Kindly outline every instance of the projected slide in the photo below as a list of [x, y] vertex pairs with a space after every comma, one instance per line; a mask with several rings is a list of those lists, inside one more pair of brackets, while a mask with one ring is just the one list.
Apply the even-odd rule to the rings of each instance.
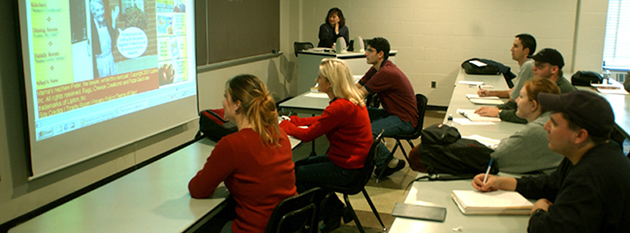
[[196, 95], [196, 73], [194, 57], [194, 21], [185, 2], [177, 0], [39, 0], [32, 0], [25, 5], [28, 37], [28, 51], [29, 66], [30, 80], [36, 141], [42, 140], [145, 109], [180, 99]]

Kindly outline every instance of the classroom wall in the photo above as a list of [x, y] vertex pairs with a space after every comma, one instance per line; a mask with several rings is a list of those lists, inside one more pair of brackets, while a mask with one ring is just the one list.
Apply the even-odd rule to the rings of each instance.
[[[569, 75], [580, 69], [600, 70], [608, 0], [565, 0], [551, 1], [539, 0], [525, 1], [485, 0], [470, 1], [462, 0], [398, 0], [386, 1], [364, 0], [301, 0], [301, 31], [302, 39], [318, 44], [317, 34], [319, 26], [323, 23], [327, 12], [332, 7], [339, 7], [343, 11], [352, 40], [358, 36], [367, 39], [378, 36], [388, 38], [393, 49], [398, 51], [396, 62], [399, 67], [409, 78], [416, 92], [423, 93], [428, 96], [430, 105], [447, 106], [452, 92], [452, 85], [457, 75], [460, 65], [464, 60], [475, 57], [491, 59], [509, 65], [515, 73], [519, 70], [518, 64], [511, 59], [510, 50], [515, 35], [522, 33], [530, 33], [537, 39], [538, 45], [537, 50], [548, 47], [556, 48], [563, 54], [566, 65], [563, 72]], [[437, 89], [430, 88], [431, 81], [437, 81]]]

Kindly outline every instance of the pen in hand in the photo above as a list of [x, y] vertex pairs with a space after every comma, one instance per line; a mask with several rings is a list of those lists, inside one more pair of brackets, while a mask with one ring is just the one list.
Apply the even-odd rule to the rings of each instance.
[[491, 156], [486, 172], [483, 180], [483, 184], [485, 184], [489, 175], [489, 174], [493, 160], [493, 159]]

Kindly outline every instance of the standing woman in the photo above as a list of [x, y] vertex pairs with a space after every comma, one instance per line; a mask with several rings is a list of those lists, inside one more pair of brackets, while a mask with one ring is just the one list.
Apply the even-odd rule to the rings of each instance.
[[220, 183], [224, 182], [236, 204], [235, 210], [236, 216], [232, 223], [228, 222], [221, 232], [264, 232], [268, 221], [273, 210], [277, 204], [286, 198], [296, 194], [294, 167], [292, 160], [292, 150], [286, 133], [279, 128], [275, 104], [264, 84], [257, 77], [250, 75], [238, 75], [227, 82], [223, 105], [225, 112], [225, 118], [236, 123], [239, 131], [224, 137], [217, 143], [203, 168], [189, 182], [189, 190], [192, 198], [207, 198], [212, 194]]
[[319, 40], [318, 47], [332, 48], [338, 37], [343, 37], [347, 45], [349, 42], [349, 30], [345, 23], [345, 19], [341, 10], [335, 7], [329, 10], [326, 18], [325, 19], [325, 23], [320, 26], [319, 33]]
[[[339, 186], [349, 186], [361, 181], [359, 175], [373, 141], [370, 120], [367, 110], [359, 91], [354, 84], [350, 70], [346, 62], [335, 58], [322, 59], [316, 81], [318, 85], [318, 91], [326, 93], [331, 101], [321, 116], [302, 118], [291, 116], [289, 120], [281, 122], [280, 127], [289, 134], [303, 141], [310, 141], [325, 134], [330, 143], [330, 147], [327, 154], [310, 157], [297, 162], [295, 166], [296, 184], [299, 193], [324, 184]], [[344, 214], [344, 204], [333, 194], [328, 206], [322, 207], [324, 212], [329, 215], [325, 217], [322, 232], [328, 232], [340, 226], [340, 217]], [[297, 126], [308, 126], [308, 128], [301, 128]]]

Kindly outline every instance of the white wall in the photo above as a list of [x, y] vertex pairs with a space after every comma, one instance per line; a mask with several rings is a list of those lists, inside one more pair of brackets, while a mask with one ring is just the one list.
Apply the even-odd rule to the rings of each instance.
[[[573, 73], [573, 65], [580, 69], [600, 69], [607, 4], [607, 0], [561, 0], [555, 1], [535, 0], [529, 1], [497, 0], [394, 0], [386, 1], [364, 0], [301, 0], [303, 21], [300, 33], [305, 41], [310, 41], [316, 44], [318, 28], [324, 21], [327, 11], [332, 7], [339, 7], [343, 11], [352, 39], [359, 35], [366, 40], [377, 36], [387, 38], [390, 42], [392, 49], [398, 50], [397, 65], [408, 76], [416, 92], [423, 93], [428, 96], [430, 105], [447, 106], [452, 92], [452, 84], [458, 72], [459, 66], [464, 60], [475, 57], [491, 59], [511, 66], [515, 74], [519, 69], [517, 63], [511, 60], [510, 49], [514, 36], [520, 33], [530, 33], [537, 39], [538, 45], [537, 50], [548, 47], [558, 49], [564, 56], [566, 65], [564, 69], [565, 73]], [[437, 89], [430, 89], [431, 81], [437, 81]], [[574, 53], [579, 55], [579, 59], [574, 59]]]

